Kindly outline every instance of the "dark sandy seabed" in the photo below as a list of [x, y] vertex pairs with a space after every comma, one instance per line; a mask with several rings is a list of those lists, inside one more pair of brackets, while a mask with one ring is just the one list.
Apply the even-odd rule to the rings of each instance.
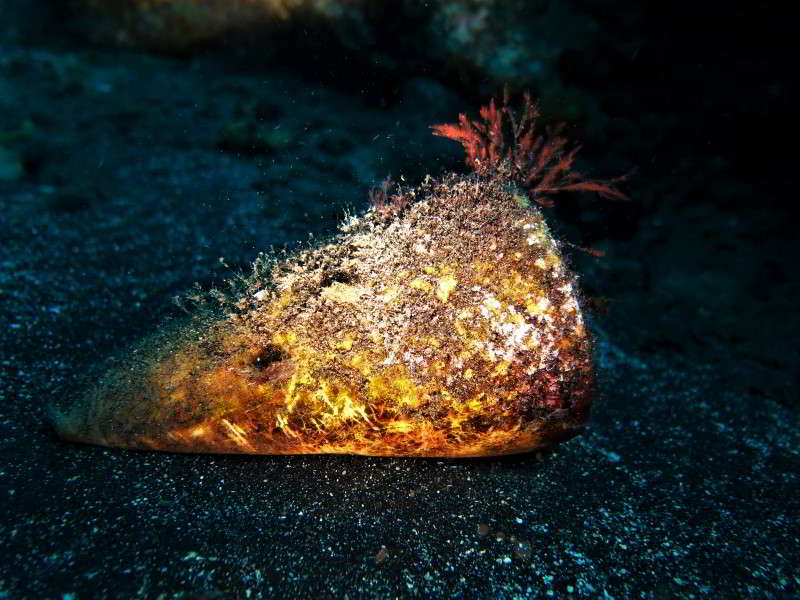
[[[451, 143], [430, 137], [428, 124], [452, 120], [457, 111], [477, 108], [437, 82], [422, 78], [401, 82], [390, 106], [309, 81], [290, 71], [223, 68], [217, 57], [171, 58], [99, 49], [25, 46], [8, 42], [0, 54], [0, 106], [6, 131], [32, 120], [35, 129], [20, 152], [27, 176], [0, 184], [0, 598], [183, 598], [606, 597], [787, 598], [800, 596], [800, 500], [796, 384], [795, 318], [789, 319], [798, 288], [790, 273], [788, 226], [767, 202], [756, 203], [744, 219], [737, 198], [753, 191], [706, 155], [694, 157], [694, 169], [670, 155], [662, 172], [646, 166], [632, 192], [653, 201], [633, 232], [590, 239], [611, 252], [602, 260], [578, 254], [573, 259], [589, 294], [612, 298], [609, 314], [595, 317], [599, 397], [587, 433], [547, 453], [478, 460], [422, 460], [327, 456], [225, 457], [142, 453], [67, 444], [56, 439], [47, 424], [45, 406], [96, 371], [107, 357], [180, 312], [170, 300], [193, 284], [220, 285], [233, 269], [245, 268], [259, 251], [330, 233], [345, 209], [362, 210], [368, 187], [389, 173], [411, 180], [460, 166]], [[263, 147], [243, 153], [236, 124], [252, 118], [263, 124]], [[718, 185], [698, 185], [697, 168], [718, 180]], [[561, 227], [573, 240], [580, 225], [567, 219]]]

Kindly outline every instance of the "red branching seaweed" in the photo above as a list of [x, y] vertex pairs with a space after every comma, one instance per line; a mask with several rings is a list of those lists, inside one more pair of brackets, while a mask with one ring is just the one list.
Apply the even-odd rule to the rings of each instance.
[[464, 114], [459, 114], [459, 124], [443, 124], [431, 126], [435, 135], [455, 140], [464, 147], [466, 154], [466, 163], [480, 175], [504, 174], [527, 190], [531, 200], [546, 206], [552, 206], [551, 194], [566, 191], [583, 191], [594, 192], [611, 199], [627, 199], [626, 195], [616, 188], [616, 184], [627, 179], [628, 175], [606, 180], [589, 179], [572, 168], [574, 160], [580, 146], [568, 149], [569, 140], [561, 135], [565, 125], [546, 126], [540, 133], [537, 122], [540, 116], [538, 105], [532, 101], [530, 94], [525, 93], [523, 107], [519, 114], [509, 107], [508, 91], [505, 91], [502, 107], [498, 107], [493, 98], [488, 105], [480, 109], [480, 120], [471, 120]]

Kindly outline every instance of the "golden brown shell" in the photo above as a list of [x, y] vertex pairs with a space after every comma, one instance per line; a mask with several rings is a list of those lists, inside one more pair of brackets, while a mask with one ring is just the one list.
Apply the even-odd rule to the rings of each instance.
[[184, 452], [275, 454], [314, 453], [457, 457], [511, 454], [546, 447], [576, 434], [588, 416], [593, 378], [590, 340], [581, 314], [575, 282], [540, 212], [526, 203], [512, 184], [497, 180], [450, 176], [406, 192], [394, 215], [375, 208], [362, 217], [349, 219], [330, 243], [296, 253], [275, 265], [269, 278], [253, 276], [232, 311], [154, 338], [93, 386], [72, 409], [56, 417], [56, 430], [66, 439], [112, 446]]

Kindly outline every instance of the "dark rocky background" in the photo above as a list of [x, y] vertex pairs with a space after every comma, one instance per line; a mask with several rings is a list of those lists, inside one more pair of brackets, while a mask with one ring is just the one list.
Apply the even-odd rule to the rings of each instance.
[[[212, 598], [579, 597], [800, 598], [798, 371], [797, 193], [794, 188], [796, 108], [792, 21], [768, 3], [462, 0], [426, 2], [265, 1], [255, 11], [244, 3], [173, 1], [171, 9], [143, 11], [135, 2], [0, 1], [0, 598]], [[131, 342], [180, 313], [170, 299], [192, 287], [222, 285], [232, 269], [245, 268], [260, 250], [291, 246], [330, 233], [345, 211], [365, 208], [367, 189], [389, 174], [411, 181], [463, 167], [457, 144], [430, 136], [429, 125], [471, 113], [506, 84], [515, 92], [530, 88], [584, 146], [581, 167], [603, 177], [638, 169], [626, 187], [632, 201], [615, 204], [588, 196], [563, 197], [547, 215], [564, 239], [608, 251], [599, 259], [577, 251], [572, 258], [595, 314], [600, 396], [587, 434], [546, 454], [464, 461], [378, 459], [358, 457], [228, 457], [149, 454], [70, 445], [55, 439], [47, 423], [46, 405]]]

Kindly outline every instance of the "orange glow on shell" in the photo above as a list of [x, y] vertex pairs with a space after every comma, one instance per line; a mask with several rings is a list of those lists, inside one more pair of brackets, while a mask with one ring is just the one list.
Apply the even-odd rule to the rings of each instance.
[[338, 238], [327, 245], [297, 253], [274, 268], [268, 293], [265, 282], [254, 277], [233, 312], [201, 320], [152, 339], [88, 390], [76, 405], [55, 417], [56, 429], [65, 439], [120, 447], [185, 452], [276, 454], [328, 453], [397, 456], [471, 457], [510, 454], [542, 448], [577, 434], [588, 416], [593, 378], [590, 341], [582, 319], [573, 279], [538, 209], [519, 206], [505, 185], [452, 176], [414, 191], [417, 201], [393, 221], [385, 222], [372, 212], [343, 224]]

